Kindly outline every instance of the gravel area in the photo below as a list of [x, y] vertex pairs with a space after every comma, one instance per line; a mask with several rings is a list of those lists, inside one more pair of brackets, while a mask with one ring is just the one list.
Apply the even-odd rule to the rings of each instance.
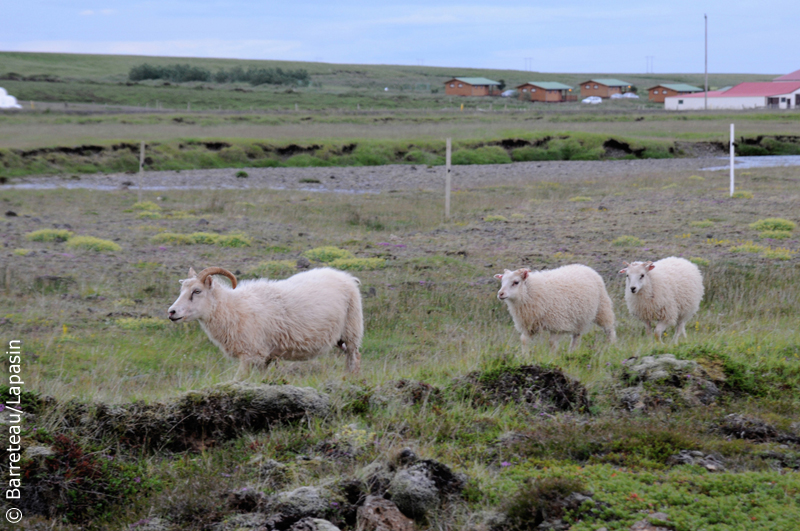
[[[195, 189], [236, 189], [263, 188], [348, 193], [375, 193], [392, 190], [425, 190], [438, 189], [443, 186], [445, 171], [443, 166], [430, 167], [423, 165], [389, 165], [365, 167], [252, 168], [245, 168], [248, 178], [235, 177], [239, 169], [222, 169], [146, 172], [142, 174], [89, 174], [77, 176], [58, 176], [28, 177], [17, 179], [5, 187], [42, 189], [55, 188], [86, 188], [108, 190], [142, 187], [146, 190]], [[454, 189], [539, 181], [590, 180], [607, 177], [620, 177], [679, 172], [697, 172], [704, 168], [720, 165], [720, 158], [696, 158], [587, 161], [561, 161], [529, 162], [495, 165], [452, 166], [452, 185]]]

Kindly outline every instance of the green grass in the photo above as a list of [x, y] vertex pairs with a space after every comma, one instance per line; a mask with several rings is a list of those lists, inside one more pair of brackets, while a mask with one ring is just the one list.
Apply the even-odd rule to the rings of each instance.
[[[627, 529], [653, 512], [664, 511], [675, 530], [792, 529], [800, 516], [797, 445], [730, 438], [717, 429], [728, 414], [748, 415], [792, 434], [800, 418], [800, 334], [796, 325], [800, 302], [798, 241], [786, 238], [783, 248], [760, 246], [753, 252], [733, 252], [754, 220], [792, 211], [796, 203], [795, 169], [773, 168], [752, 184], [754, 200], [730, 202], [712, 178], [664, 194], [661, 187], [681, 177], [673, 171], [614, 175], [595, 180], [550, 177], [551, 182], [512, 184], [502, 174], [453, 195], [451, 220], [443, 220], [441, 193], [415, 190], [355, 195], [260, 189], [143, 191], [143, 200], [162, 205], [163, 218], [142, 226], [130, 192], [7, 189], [3, 197], [19, 215], [6, 226], [8, 262], [1, 267], [0, 324], [6, 337], [23, 337], [26, 404], [34, 412], [38, 393], [91, 408], [100, 401], [112, 406], [140, 401], [141, 406], [230, 380], [236, 369], [195, 323], [175, 324], [164, 317], [190, 267], [222, 266], [242, 277], [284, 278], [297, 272], [296, 260], [304, 251], [314, 267], [346, 261], [384, 266], [359, 269], [365, 321], [361, 374], [346, 375], [343, 356], [332, 353], [307, 362], [281, 362], [249, 379], [317, 388], [331, 397], [331, 414], [219, 441], [199, 441], [197, 447], [180, 454], [131, 450], [120, 438], [81, 431], [80, 415], [63, 431], [64, 409], [31, 418], [25, 441], [48, 445], [64, 431], [78, 446], [73, 455], [103, 457], [111, 467], [97, 476], [96, 489], [75, 492], [73, 506], [88, 521], [71, 525], [65, 513], [53, 519], [27, 514], [49, 528], [123, 529], [155, 515], [180, 528], [209, 528], [241, 511], [225, 501], [246, 486], [268, 495], [309, 485], [334, 485], [364, 477], [371, 462], [391, 462], [405, 446], [468, 477], [466, 489], [419, 529], [465, 529], [479, 526], [484, 511], [528, 513], [561, 493], [586, 488], [601, 508], [563, 515], [574, 530]], [[551, 351], [544, 337], [525, 354], [492, 275], [507, 269], [556, 267], [565, 261], [585, 263], [601, 273], [615, 308], [618, 342], [610, 346], [597, 327], [584, 336], [580, 348]], [[625, 308], [621, 261], [683, 254], [703, 267], [705, 293], [699, 312], [687, 325], [688, 340], [660, 345]], [[628, 358], [665, 354], [697, 361], [712, 375], [721, 394], [713, 407], [688, 407], [667, 403], [646, 412], [627, 412], [618, 399]], [[474, 370], [490, 379], [499, 369], [535, 363], [559, 369], [585, 387], [592, 405], [586, 413], [526, 407], [515, 401], [500, 406], [476, 404], [456, 383]], [[77, 228], [99, 227], [122, 248], [113, 254], [53, 252], [53, 243], [25, 240], [38, 227], [32, 216]], [[683, 450], [716, 454], [725, 462], [725, 471], [711, 472], [697, 465], [672, 465], [670, 457]], [[714, 220], [714, 238], [683, 237], [689, 220]], [[421, 381], [437, 391], [426, 400], [405, 402], [399, 393], [413, 384]], [[161, 234], [207, 242], [162, 250], [150, 238]], [[224, 247], [209, 244], [220, 233], [246, 233], [250, 246]], [[642, 241], [637, 258], [612, 242], [632, 230]], [[278, 460], [286, 469], [275, 483], [257, 471], [266, 458]], [[601, 198], [608, 212], [569, 202], [575, 196]], [[76, 472], [76, 464], [60, 456], [53, 467], [65, 477]], [[63, 279], [56, 290], [37, 288], [35, 276]], [[207, 232], [198, 232], [197, 220], [169, 213], [192, 212], [209, 220]], [[488, 213], [502, 213], [511, 223], [484, 223]], [[23, 242], [32, 251], [25, 256], [12, 254]], [[761, 257], [769, 252], [784, 253], [789, 259]], [[346, 458], [330, 450], [347, 448]]]
[[781, 231], [792, 232], [796, 227], [796, 223], [782, 218], [769, 218], [765, 219], [759, 220], [749, 225], [751, 229], [759, 231]]
[[122, 250], [121, 246], [112, 241], [90, 236], [76, 236], [70, 238], [67, 242], [67, 248], [75, 250], [84, 250], [98, 252], [114, 252]]
[[640, 247], [644, 245], [644, 241], [637, 237], [632, 236], [628, 235], [624, 235], [616, 238], [612, 241], [612, 245], [619, 247]]
[[49, 243], [58, 242], [64, 242], [74, 235], [74, 233], [65, 229], [42, 229], [26, 234], [25, 236], [27, 240], [32, 241]]

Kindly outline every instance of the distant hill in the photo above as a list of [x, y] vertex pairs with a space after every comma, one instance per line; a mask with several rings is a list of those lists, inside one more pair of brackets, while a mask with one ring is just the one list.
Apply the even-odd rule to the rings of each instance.
[[[313, 82], [327, 88], [353, 89], [414, 88], [421, 84], [428, 88], [442, 88], [443, 82], [454, 76], [486, 77], [504, 81], [509, 88], [530, 81], [558, 81], [574, 86], [591, 78], [612, 77], [631, 82], [641, 90], [658, 83], [671, 82], [687, 83], [703, 87], [703, 73], [628, 74], [611, 72], [595, 73], [548, 73], [511, 70], [424, 66], [390, 65], [361, 65], [287, 61], [138, 56], [130, 55], [98, 55], [46, 53], [0, 52], [0, 78], [19, 77], [25, 80], [55, 80], [103, 83], [119, 83], [127, 81], [130, 68], [146, 63], [161, 66], [176, 64], [186, 64], [215, 71], [234, 67], [255, 68], [305, 69], [310, 73]], [[758, 74], [709, 74], [709, 86], [720, 87], [747, 81], [768, 81], [781, 74], [772, 75]]]

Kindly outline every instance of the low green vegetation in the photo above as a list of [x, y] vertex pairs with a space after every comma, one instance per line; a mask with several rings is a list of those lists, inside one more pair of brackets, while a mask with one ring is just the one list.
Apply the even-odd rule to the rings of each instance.
[[345, 249], [341, 249], [334, 246], [323, 246], [308, 250], [303, 253], [303, 256], [309, 259], [317, 262], [328, 263], [338, 260], [355, 258], [352, 252]]
[[75, 250], [82, 250], [98, 252], [114, 252], [119, 251], [122, 249], [120, 245], [112, 241], [100, 238], [89, 236], [76, 236], [69, 239], [66, 244], [67, 248]]
[[644, 245], [644, 241], [637, 237], [628, 235], [624, 235], [616, 238], [612, 241], [612, 245], [619, 247], [640, 247]]
[[779, 231], [792, 232], [796, 227], [796, 223], [782, 218], [769, 218], [765, 219], [759, 220], [749, 225], [751, 229], [759, 231]]
[[64, 242], [74, 235], [74, 233], [65, 229], [40, 229], [27, 234], [26, 235], [26, 239], [30, 241], [44, 242], [48, 243], [57, 242]]

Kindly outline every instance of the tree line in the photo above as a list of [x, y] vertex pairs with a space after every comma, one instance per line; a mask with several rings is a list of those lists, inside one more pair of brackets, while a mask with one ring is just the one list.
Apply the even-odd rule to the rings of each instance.
[[129, 81], [136, 81], [160, 79], [177, 83], [194, 81], [223, 83], [242, 82], [249, 83], [254, 86], [264, 84], [287, 85], [309, 85], [311, 80], [308, 72], [304, 69], [295, 70], [278, 68], [250, 68], [246, 70], [238, 66], [228, 69], [221, 69], [215, 73], [206, 68], [182, 64], [158, 66], [145, 63], [131, 68], [129, 72]]

